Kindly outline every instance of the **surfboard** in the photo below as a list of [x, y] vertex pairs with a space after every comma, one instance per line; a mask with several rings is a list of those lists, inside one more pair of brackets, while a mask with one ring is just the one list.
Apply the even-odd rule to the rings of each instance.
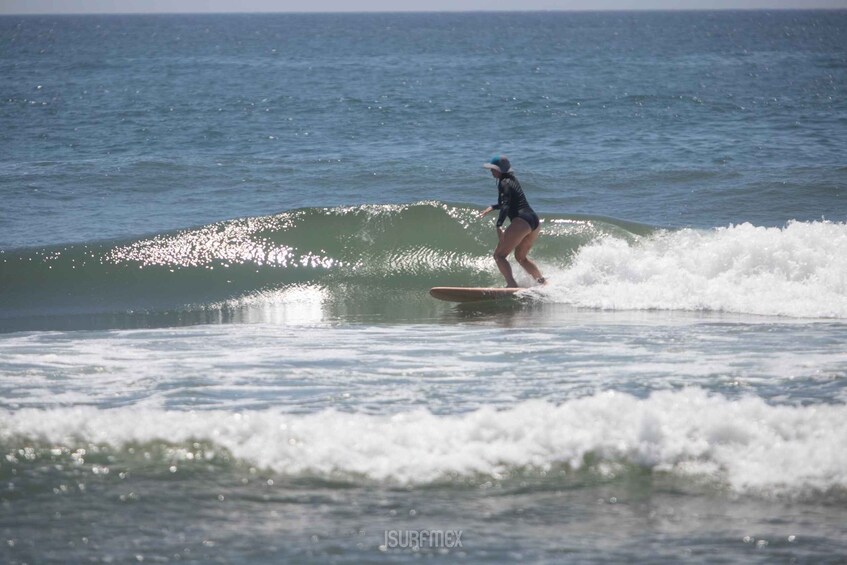
[[446, 301], [453, 302], [470, 302], [501, 299], [514, 297], [517, 292], [526, 289], [518, 288], [474, 287], [434, 287], [430, 289], [430, 294], [435, 298]]

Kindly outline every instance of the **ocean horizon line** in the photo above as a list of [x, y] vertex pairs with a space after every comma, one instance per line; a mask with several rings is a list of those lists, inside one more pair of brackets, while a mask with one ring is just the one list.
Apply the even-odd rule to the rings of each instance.
[[131, 16], [176, 15], [205, 16], [234, 15], [427, 15], [448, 14], [452, 15], [473, 14], [548, 14], [552, 13], [571, 14], [630, 14], [683, 13], [784, 12], [847, 12], [847, 6], [841, 7], [820, 6], [816, 7], [802, 6], [804, 7], [777, 7], [729, 8], [716, 7], [700, 8], [695, 7], [675, 8], [629, 8], [625, 9], [611, 8], [570, 8], [556, 9], [546, 8], [513, 10], [492, 8], [481, 10], [447, 10], [443, 9], [433, 10], [315, 10], [293, 11], [289, 10], [271, 11], [264, 10], [202, 11], [152, 11], [148, 12], [132, 11], [36, 11], [0, 13], [0, 17], [41, 16]]

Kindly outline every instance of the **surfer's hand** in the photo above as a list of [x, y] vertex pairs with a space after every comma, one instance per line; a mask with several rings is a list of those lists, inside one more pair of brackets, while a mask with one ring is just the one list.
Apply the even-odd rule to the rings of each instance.
[[502, 241], [504, 236], [504, 231], [501, 227], [497, 226], [496, 229], [498, 237], [498, 240]]
[[479, 216], [482, 217], [486, 216], [489, 213], [494, 209], [490, 206], [481, 212]]

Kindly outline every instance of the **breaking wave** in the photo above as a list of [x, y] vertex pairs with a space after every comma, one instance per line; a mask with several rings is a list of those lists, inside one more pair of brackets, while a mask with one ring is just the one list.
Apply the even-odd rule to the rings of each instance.
[[528, 400], [508, 409], [484, 408], [464, 414], [436, 415], [423, 409], [391, 415], [356, 414], [329, 410], [303, 415], [272, 411], [172, 411], [134, 407], [99, 409], [92, 407], [29, 409], [0, 413], [0, 444], [5, 456], [0, 468], [47, 460], [105, 473], [110, 465], [131, 470], [136, 454], [144, 467], [158, 466], [171, 472], [198, 462], [233, 460], [289, 477], [308, 476], [387, 482], [411, 485], [484, 477], [500, 480], [517, 473], [536, 473], [554, 479], [588, 468], [601, 475], [624, 473], [629, 469], [691, 477], [740, 492], [785, 495], [842, 492], [847, 488], [847, 428], [843, 427], [844, 405], [773, 406], [756, 397], [733, 400], [694, 388], [677, 391], [660, 391], [644, 399], [610, 391], [558, 404]]
[[[499, 286], [503, 282], [490, 256], [496, 240], [489, 220], [479, 220], [477, 208], [431, 201], [412, 204], [299, 209], [265, 217], [242, 218], [131, 241], [95, 242], [73, 246], [0, 251], [0, 329], [65, 329], [75, 324], [57, 322], [105, 315], [141, 318], [140, 324], [164, 313], [191, 317], [194, 322], [239, 321], [238, 312], [259, 311], [267, 306], [315, 304], [323, 318], [378, 317], [389, 312], [403, 312], [404, 320], [423, 318], [448, 305], [436, 305], [426, 292], [431, 286]], [[666, 230], [599, 216], [544, 216], [543, 233], [532, 252], [551, 282], [547, 287], [524, 294], [534, 302], [619, 310], [687, 310], [814, 318], [846, 318], [847, 309], [847, 224], [826, 222], [792, 222], [781, 228], [765, 228], [746, 224], [708, 230]], [[140, 325], [115, 318], [104, 323], [107, 327]], [[520, 284], [532, 284], [523, 273], [517, 273]]]

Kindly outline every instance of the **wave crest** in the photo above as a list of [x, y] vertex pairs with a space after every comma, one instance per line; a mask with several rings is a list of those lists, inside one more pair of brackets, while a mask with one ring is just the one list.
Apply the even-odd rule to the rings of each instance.
[[644, 399], [611, 391], [555, 405], [541, 401], [527, 401], [505, 410], [486, 408], [460, 415], [437, 415], [421, 410], [390, 415], [353, 414], [329, 410], [307, 415], [286, 414], [273, 411], [239, 412], [208, 411], [184, 412], [137, 408], [98, 409], [87, 407], [44, 410], [26, 409], [0, 415], [0, 443], [8, 451], [6, 465], [41, 441], [54, 453], [98, 452], [91, 446], [109, 446], [120, 451], [151, 443], [185, 447], [163, 450], [171, 454], [159, 464], [167, 466], [199, 442], [207, 453], [223, 450], [239, 461], [288, 476], [348, 477], [413, 485], [479, 476], [501, 479], [531, 469], [568, 474], [590, 464], [599, 472], [614, 472], [622, 463], [655, 472], [698, 478], [724, 485], [738, 492], [794, 495], [847, 489], [847, 459], [843, 405], [799, 407], [769, 405], [755, 396], [736, 400], [694, 389], [657, 392]]

